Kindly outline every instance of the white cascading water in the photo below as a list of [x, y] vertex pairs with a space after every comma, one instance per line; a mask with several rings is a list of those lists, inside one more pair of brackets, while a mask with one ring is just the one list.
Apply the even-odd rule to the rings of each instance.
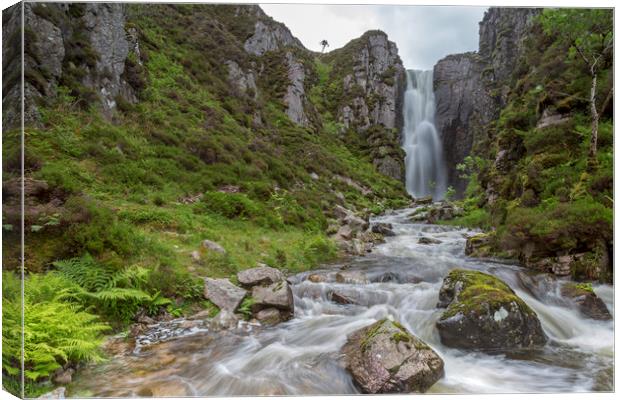
[[403, 115], [404, 119], [403, 134], [403, 148], [406, 153], [405, 165], [406, 169], [406, 188], [409, 194], [416, 198], [430, 196], [437, 200], [443, 199], [446, 191], [446, 173], [444, 164], [441, 138], [434, 124], [435, 112], [435, 99], [433, 89], [433, 71], [407, 70], [407, 85], [404, 97]]
[[[368, 256], [348, 260], [346, 264], [327, 265], [322, 269], [290, 276], [295, 306], [295, 318], [274, 327], [261, 327], [247, 324], [241, 329], [226, 332], [191, 330], [183, 337], [155, 339], [138, 352], [113, 357], [109, 363], [89, 366], [76, 374], [69, 389], [69, 396], [88, 397], [277, 395], [343, 394], [360, 393], [343, 365], [339, 353], [349, 334], [382, 318], [392, 317], [436, 350], [445, 362], [445, 376], [430, 389], [431, 393], [585, 392], [613, 390], [614, 350], [614, 321], [597, 321], [584, 317], [572, 303], [567, 303], [559, 296], [562, 279], [552, 280], [549, 289], [535, 294], [522, 284], [518, 265], [470, 258], [464, 255], [465, 235], [474, 232], [453, 227], [412, 223], [408, 217], [414, 210], [408, 209], [374, 218], [371, 223], [392, 223], [396, 235], [377, 247]], [[448, 348], [442, 344], [435, 326], [444, 309], [437, 307], [438, 295], [444, 276], [455, 267], [479, 270], [495, 275], [503, 280], [536, 312], [549, 339], [545, 346], [539, 349], [515, 350], [502, 355]], [[593, 285], [596, 292], [613, 314], [613, 285]], [[338, 304], [329, 300], [333, 290], [355, 300], [356, 304]], [[359, 278], [342, 281], [335, 276], [344, 270]], [[433, 245], [418, 244], [420, 237], [436, 238], [440, 243]], [[313, 282], [307, 279], [310, 273], [325, 275], [325, 282]]]

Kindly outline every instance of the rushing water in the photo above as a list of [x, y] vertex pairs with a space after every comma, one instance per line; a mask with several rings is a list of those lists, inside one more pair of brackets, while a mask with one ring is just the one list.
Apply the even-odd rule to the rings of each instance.
[[[603, 322], [587, 319], [557, 298], [558, 290], [552, 289], [542, 298], [536, 298], [521, 285], [518, 277], [519, 267], [503, 263], [470, 259], [463, 254], [466, 230], [440, 226], [409, 223], [407, 217], [413, 210], [409, 209], [376, 218], [374, 222], [392, 222], [397, 236], [387, 238], [387, 242], [376, 247], [370, 255], [312, 272], [327, 274], [327, 282], [313, 283], [305, 279], [309, 273], [303, 273], [292, 277], [295, 306], [295, 318], [272, 328], [259, 328], [213, 333], [203, 330], [144, 348], [137, 354], [117, 356], [107, 363], [87, 368], [79, 373], [69, 391], [72, 396], [173, 396], [338, 394], [359, 393], [348, 373], [343, 369], [339, 351], [349, 334], [384, 317], [393, 317], [434, 348], [445, 362], [445, 376], [429, 390], [436, 393], [545, 392], [606, 391], [613, 390], [613, 322]], [[493, 355], [447, 348], [440, 343], [435, 324], [443, 311], [436, 306], [442, 279], [454, 267], [476, 269], [496, 275], [509, 284], [523, 300], [535, 310], [550, 341], [543, 349], [513, 352], [507, 355]], [[608, 285], [596, 285], [595, 290], [613, 314], [613, 288]], [[355, 300], [359, 305], [340, 305], [329, 301], [329, 294], [333, 289]], [[346, 283], [336, 283], [335, 274], [344, 270], [352, 278]], [[440, 244], [432, 245], [417, 244], [421, 236], [442, 240]]]
[[406, 186], [408, 193], [415, 197], [433, 196], [435, 200], [442, 200], [446, 191], [446, 174], [443, 156], [441, 139], [434, 124], [435, 112], [435, 98], [433, 88], [433, 71], [407, 70], [407, 85], [404, 98], [403, 116], [404, 120], [403, 133], [403, 147], [406, 153], [405, 165], [406, 169]]

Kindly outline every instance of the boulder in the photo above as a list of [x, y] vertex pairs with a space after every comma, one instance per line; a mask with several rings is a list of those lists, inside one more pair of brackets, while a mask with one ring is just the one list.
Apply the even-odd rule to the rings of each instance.
[[307, 279], [312, 282], [315, 283], [326, 282], [327, 279], [325, 275], [317, 274], [310, 274]]
[[281, 281], [267, 286], [254, 286], [252, 290], [252, 296], [254, 300], [254, 304], [252, 306], [252, 312], [257, 313], [261, 310], [269, 308], [275, 308], [283, 312], [280, 313], [284, 320], [290, 319], [294, 312], [294, 303], [292, 291], [289, 285], [286, 281]]
[[421, 237], [418, 241], [419, 244], [429, 245], [434, 244], [438, 244], [442, 243], [442, 241], [437, 239], [426, 237]]
[[536, 314], [523, 300], [519, 298], [509, 286], [499, 279], [491, 275], [476, 271], [457, 269], [450, 272], [444, 280], [440, 290], [438, 307], [447, 307], [436, 324], [442, 344], [451, 347], [489, 351], [503, 351], [545, 344], [547, 339]]
[[468, 236], [466, 241], [465, 250], [465, 254], [472, 257], [487, 257], [491, 254], [492, 242], [493, 238], [492, 234], [488, 233], [482, 233], [472, 236]]
[[346, 368], [351, 374], [355, 382], [364, 393], [398, 393], [425, 392], [444, 375], [444, 364], [442, 359], [425, 343], [406, 330], [403, 326], [387, 319], [383, 319], [350, 335], [341, 351], [344, 356]]
[[377, 223], [372, 226], [371, 230], [373, 233], [377, 233], [386, 236], [395, 236], [395, 234], [392, 229], [394, 229], [393, 228], [392, 224], [386, 223]]
[[337, 273], [335, 277], [337, 283], [346, 283], [361, 284], [365, 284], [369, 283], [369, 280], [365, 273], [358, 271], [342, 271]]
[[577, 305], [580, 312], [587, 317], [597, 320], [611, 320], [612, 317], [606, 305], [593, 291], [591, 284], [585, 283], [566, 282], [562, 285], [561, 292], [562, 296], [569, 299]]
[[226, 254], [226, 251], [222, 246], [215, 242], [210, 240], [203, 240], [202, 245], [203, 248], [207, 250], [213, 251], [222, 254]]
[[353, 232], [359, 232], [363, 231], [367, 229], [370, 223], [366, 220], [353, 214], [351, 214], [344, 218], [344, 223], [350, 227]]
[[345, 305], [350, 304], [357, 304], [354, 300], [347, 296], [338, 292], [333, 291], [330, 295], [330, 298], [332, 302], [339, 304]]
[[353, 236], [353, 232], [350, 226], [346, 225], [342, 225], [339, 229], [336, 234], [337, 237], [347, 240], [350, 240]]
[[268, 285], [285, 279], [284, 273], [277, 269], [263, 264], [258, 267], [245, 270], [238, 273], [237, 276], [238, 282], [245, 287], [252, 287], [258, 285]]
[[282, 321], [281, 314], [280, 310], [273, 308], [268, 308], [260, 310], [255, 316], [257, 320], [266, 325], [273, 325], [277, 324]]
[[204, 297], [212, 302], [222, 310], [225, 310], [233, 313], [246, 295], [246, 290], [234, 285], [227, 279], [217, 279], [205, 278]]
[[57, 384], [62, 385], [67, 385], [71, 383], [72, 381], [72, 377], [75, 372], [75, 369], [71, 368], [64, 369], [60, 368], [59, 368], [59, 370], [55, 372], [52, 378], [52, 381]]

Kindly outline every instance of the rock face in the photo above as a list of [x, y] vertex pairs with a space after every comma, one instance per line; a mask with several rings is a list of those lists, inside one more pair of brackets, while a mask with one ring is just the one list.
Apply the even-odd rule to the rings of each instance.
[[352, 375], [355, 382], [364, 393], [410, 393], [414, 392], [423, 393], [444, 375], [444, 364], [442, 359], [427, 345], [409, 332], [399, 324], [389, 320], [384, 319], [351, 334], [341, 352], [344, 356], [346, 368]]
[[[54, 98], [59, 81], [72, 81], [72, 85], [81, 85], [85, 88], [80, 91], [84, 96], [78, 99], [84, 102], [98, 100], [104, 114], [109, 116], [116, 106], [118, 96], [128, 103], [136, 102], [136, 90], [125, 78], [126, 67], [130, 53], [139, 60], [137, 37], [129, 35], [125, 28], [126, 13], [124, 4], [90, 4], [24, 3], [25, 45], [24, 66], [25, 124], [38, 124], [40, 117], [36, 103]], [[21, 70], [15, 51], [21, 49], [20, 32], [21, 6], [14, 6], [4, 14], [7, 23], [3, 25], [3, 33], [8, 40], [3, 40], [3, 55], [7, 60], [14, 59], [15, 76], [5, 73], [5, 94], [3, 98], [3, 127], [7, 129], [19, 125], [20, 83], [18, 77]]]
[[450, 347], [488, 351], [506, 351], [518, 348], [543, 345], [547, 339], [535, 312], [520, 299], [509, 286], [494, 276], [475, 271], [457, 269], [452, 271], [445, 279], [440, 290], [438, 307], [448, 307], [436, 324], [442, 343]]
[[[271, 21], [267, 23], [261, 19], [257, 21], [254, 26], [254, 34], [245, 41], [244, 46], [245, 51], [256, 56], [261, 56], [269, 51], [274, 51], [287, 46], [302, 48], [304, 47], [299, 40], [292, 35], [289, 29], [282, 24]], [[264, 15], [259, 9], [260, 14]]]
[[349, 129], [359, 133], [363, 133], [370, 148], [373, 163], [380, 172], [397, 180], [404, 180], [404, 155], [401, 148], [399, 131], [402, 126], [402, 98], [406, 82], [405, 70], [400, 59], [396, 45], [390, 41], [385, 33], [380, 31], [369, 31], [360, 38], [352, 41], [342, 48], [328, 54], [325, 58], [336, 63], [341, 71], [342, 91], [337, 112], [337, 119], [343, 126], [345, 131]]
[[476, 134], [484, 134], [484, 127], [499, 116], [500, 109], [505, 105], [509, 81], [516, 65], [516, 61], [523, 49], [523, 42], [531, 25], [532, 17], [539, 13], [541, 9], [527, 8], [490, 8], [485, 14], [483, 20], [480, 24], [479, 51], [448, 56], [438, 62], [434, 68], [434, 82], [436, 105], [436, 125], [442, 136], [446, 162], [448, 166], [448, 181], [456, 190], [458, 195], [462, 195], [467, 182], [460, 178], [456, 167], [471, 152]]
[[212, 302], [222, 310], [234, 313], [246, 294], [245, 290], [234, 285], [227, 279], [219, 279], [205, 278], [204, 297]]

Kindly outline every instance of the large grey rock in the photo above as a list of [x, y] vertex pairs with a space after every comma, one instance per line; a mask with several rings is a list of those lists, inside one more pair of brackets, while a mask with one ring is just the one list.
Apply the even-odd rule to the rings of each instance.
[[520, 348], [543, 345], [547, 339], [536, 314], [523, 300], [519, 298], [509, 286], [494, 276], [477, 271], [457, 269], [450, 272], [445, 278], [440, 290], [438, 307], [447, 307], [436, 324], [441, 341], [445, 345], [451, 347], [489, 351], [508, 351]]
[[388, 223], [375, 223], [371, 228], [372, 232], [380, 234], [386, 236], [395, 236], [395, 233], [394, 233], [392, 224]]
[[268, 308], [258, 311], [255, 316], [257, 320], [266, 325], [273, 325], [277, 324], [282, 321], [281, 311], [276, 308]]
[[278, 269], [264, 265], [258, 267], [245, 270], [238, 273], [237, 276], [238, 281], [242, 286], [249, 287], [260, 285], [269, 285], [284, 280], [285, 278], [284, 274]]
[[215, 242], [210, 240], [203, 240], [202, 245], [203, 248], [212, 251], [222, 254], [226, 254], [226, 251], [222, 246]]
[[282, 311], [281, 315], [287, 319], [293, 315], [294, 311], [294, 301], [292, 291], [289, 285], [286, 281], [282, 281], [266, 286], [255, 286], [252, 290], [252, 298], [255, 300], [251, 310], [256, 313], [263, 309], [270, 308], [276, 308]]
[[212, 302], [222, 310], [228, 311], [232, 313], [235, 311], [245, 296], [247, 291], [233, 284], [227, 279], [219, 279], [205, 278], [204, 297]]
[[384, 319], [351, 334], [341, 352], [344, 356], [346, 367], [351, 374], [355, 382], [364, 393], [410, 393], [415, 392], [422, 393], [426, 391], [444, 375], [444, 364], [442, 359], [425, 343], [406, 330], [400, 324]]
[[221, 310], [209, 323], [209, 329], [216, 331], [234, 329], [238, 326], [239, 318], [232, 312], [228, 310]]
[[245, 51], [253, 55], [260, 56], [269, 51], [277, 50], [289, 46], [303, 48], [301, 42], [291, 34], [290, 30], [283, 25], [274, 21], [264, 21], [260, 19], [255, 24], [254, 34], [244, 42], [244, 47]]

